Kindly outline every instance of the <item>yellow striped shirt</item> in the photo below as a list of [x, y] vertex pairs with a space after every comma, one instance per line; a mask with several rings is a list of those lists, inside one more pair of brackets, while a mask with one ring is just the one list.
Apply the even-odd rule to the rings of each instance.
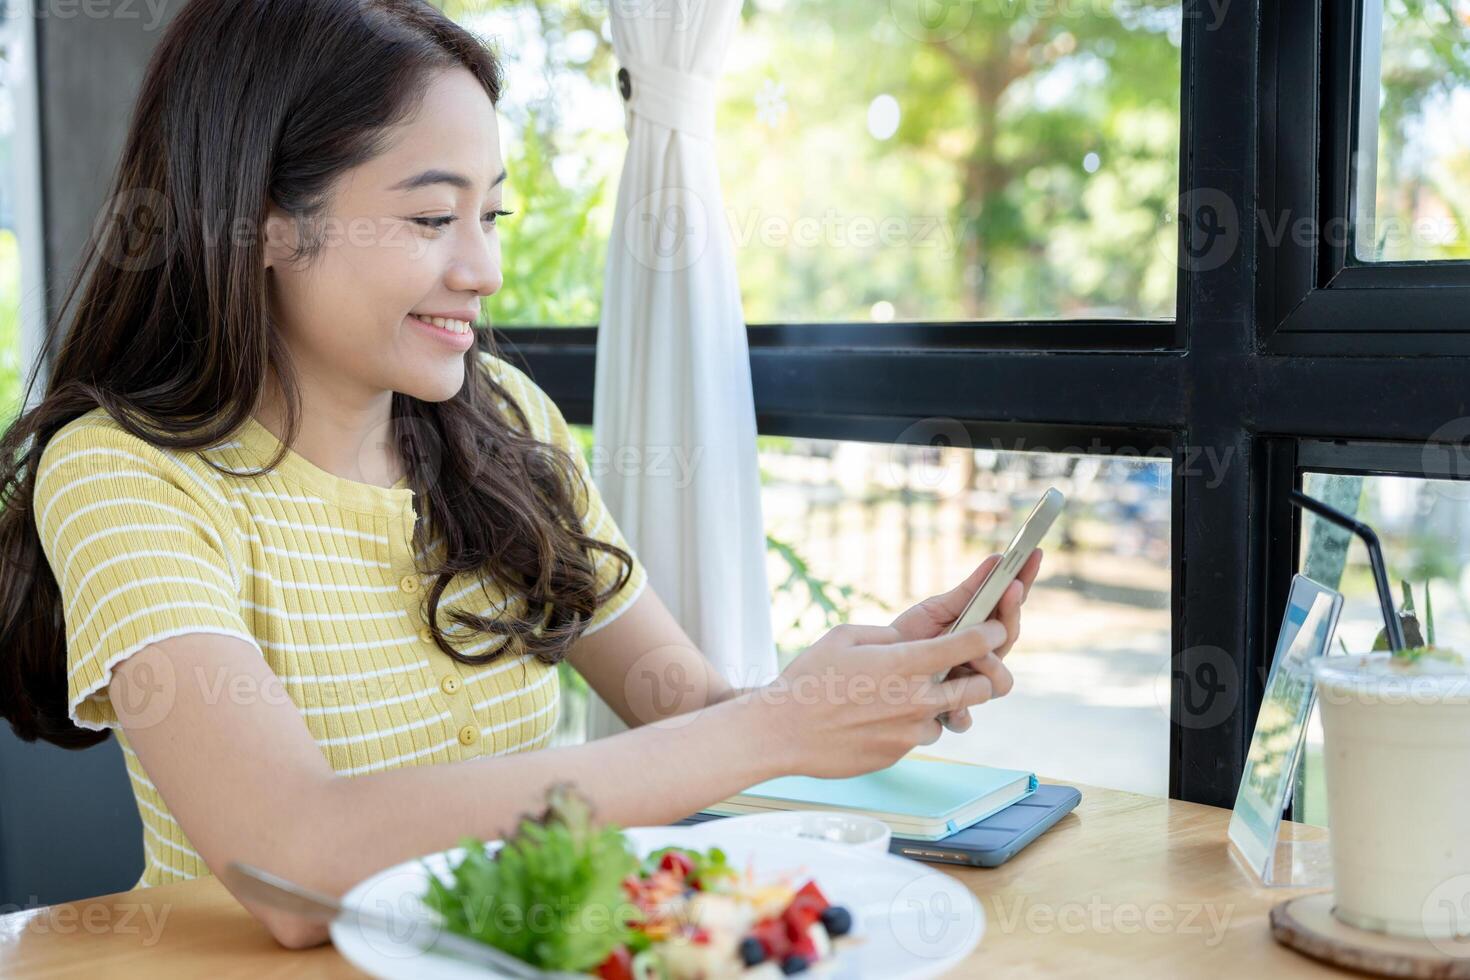
[[[335, 772], [346, 775], [532, 750], [548, 744], [557, 724], [559, 691], [556, 669], [522, 655], [478, 667], [464, 666], [437, 649], [426, 626], [428, 576], [418, 571], [425, 553], [414, 554], [415, 496], [404, 480], [391, 489], [337, 477], [291, 451], [272, 473], [233, 478], [207, 465], [204, 455], [235, 471], [256, 471], [273, 458], [281, 442], [253, 418], [227, 441], [200, 453], [162, 450], [127, 433], [100, 406], [59, 429], [40, 459], [33, 514], [44, 551], [59, 584], [65, 625], [70, 716], [81, 728], [116, 728], [144, 826], [145, 868], [138, 885], [155, 885], [210, 873], [142, 768], [119, 726], [107, 687], [117, 662], [153, 642], [187, 633], [225, 634], [250, 642], [270, 665]], [[585, 459], [557, 406], [526, 374], [499, 358], [482, 353], [481, 360], [524, 410], [536, 439], [568, 449], [582, 471], [589, 495], [577, 498], [585, 533], [634, 553], [634, 568], [624, 588], [597, 609], [587, 632], [599, 630], [631, 605], [646, 584], [646, 572], [602, 502]], [[483, 654], [504, 642], [499, 636], [461, 637], [449, 611], [462, 608], [490, 618], [507, 607], [525, 615], [525, 598], [461, 573], [441, 597], [438, 621], [450, 645], [467, 654]], [[142, 723], [166, 710], [171, 687], [185, 679], [161, 677], [131, 707]], [[281, 691], [242, 692], [219, 678], [195, 678], [208, 697], [280, 697]], [[621, 565], [605, 552], [593, 552], [601, 592], [613, 586]]]

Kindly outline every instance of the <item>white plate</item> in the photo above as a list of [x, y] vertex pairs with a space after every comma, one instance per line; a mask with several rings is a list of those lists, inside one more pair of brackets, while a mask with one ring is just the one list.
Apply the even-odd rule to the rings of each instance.
[[[847, 906], [853, 917], [852, 937], [862, 937], [826, 963], [820, 973], [806, 971], [795, 975], [847, 980], [916, 980], [940, 975], [961, 961], [978, 945], [985, 928], [985, 915], [972, 893], [956, 879], [913, 860], [830, 842], [719, 829], [712, 820], [702, 825], [625, 828], [624, 833], [640, 857], [669, 844], [701, 849], [719, 845], [733, 867], [743, 872], [749, 860], [759, 881], [789, 872], [796, 887], [811, 876], [832, 903]], [[389, 916], [395, 926], [391, 936], [334, 922], [330, 929], [331, 939], [343, 956], [360, 969], [383, 980], [465, 980], [501, 974], [419, 950], [439, 928], [437, 915], [419, 900], [427, 889], [426, 871], [417, 859], [377, 873], [348, 891], [343, 903], [370, 908]], [[422, 859], [442, 880], [449, 881], [449, 866], [463, 859], [461, 847]], [[486, 845], [491, 853], [501, 845], [498, 840]]]

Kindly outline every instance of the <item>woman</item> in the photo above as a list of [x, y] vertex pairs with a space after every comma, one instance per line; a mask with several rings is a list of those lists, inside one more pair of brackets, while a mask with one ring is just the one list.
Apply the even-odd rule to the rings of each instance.
[[[556, 404], [469, 325], [502, 283], [497, 228], [505, 185], [495, 108], [502, 87], [497, 63], [479, 42], [425, 3], [408, 0], [192, 0], [171, 22], [146, 73], [108, 208], [63, 303], [63, 319], [81, 290], [40, 402], [5, 437], [0, 710], [21, 737], [81, 748], [117, 732], [146, 829], [144, 886], [210, 873], [237, 859], [337, 895], [375, 869], [453, 845], [465, 834], [499, 838], [558, 780], [574, 781], [607, 820], [629, 825], [671, 822], [764, 779], [793, 772], [834, 777], [872, 771], [939, 737], [941, 710], [963, 731], [969, 707], [1010, 689], [1002, 657], [1017, 637], [1020, 605], [1041, 559], [1035, 554], [990, 624], [941, 637], [989, 566], [882, 627], [840, 626], [798, 657], [774, 683], [737, 691], [714, 673], [660, 601], [603, 504]], [[588, 745], [546, 748], [557, 713], [556, 663], [566, 658], [633, 729]], [[251, 906], [280, 943], [295, 948], [325, 941], [324, 927]], [[927, 677], [954, 668], [955, 676], [936, 688]]]

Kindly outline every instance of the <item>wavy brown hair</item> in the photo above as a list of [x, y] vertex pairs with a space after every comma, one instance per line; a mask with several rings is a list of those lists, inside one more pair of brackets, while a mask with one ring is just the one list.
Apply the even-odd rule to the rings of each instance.
[[[430, 72], [461, 67], [473, 72], [494, 104], [502, 92], [501, 67], [483, 42], [422, 0], [190, 0], [172, 20], [149, 63], [102, 216], [83, 251], [58, 314], [47, 324], [48, 339], [61, 335], [41, 399], [0, 437], [0, 712], [20, 738], [82, 749], [108, 737], [69, 721], [62, 602], [33, 520], [33, 498], [39, 458], [54, 432], [99, 405], [132, 435], [174, 452], [200, 450], [230, 437], [254, 411], [271, 369], [285, 394], [288, 447], [298, 432], [301, 404], [287, 349], [270, 316], [261, 230], [272, 201], [308, 232], [298, 256], [311, 259], [323, 245], [309, 233], [324, 212], [337, 177], [385, 149], [390, 128], [413, 114]], [[435, 639], [446, 654], [469, 665], [527, 652], [548, 665], [561, 661], [599, 604], [627, 583], [633, 561], [627, 551], [586, 535], [577, 503], [586, 485], [570, 453], [535, 439], [523, 408], [480, 364], [480, 353], [496, 349], [488, 329], [466, 355], [466, 384], [449, 401], [428, 403], [396, 392], [392, 399], [392, 433], [418, 502], [417, 551], [442, 535], [444, 558], [424, 570], [437, 578], [428, 598]], [[450, 618], [465, 629], [507, 637], [488, 654], [465, 657], [445, 642], [436, 618], [449, 579], [470, 572], [526, 598], [525, 614], [490, 619], [455, 609]], [[610, 552], [623, 565], [615, 585], [598, 593], [592, 551]], [[25, 405], [43, 367], [39, 357], [26, 385]], [[220, 233], [243, 227], [253, 234]]]

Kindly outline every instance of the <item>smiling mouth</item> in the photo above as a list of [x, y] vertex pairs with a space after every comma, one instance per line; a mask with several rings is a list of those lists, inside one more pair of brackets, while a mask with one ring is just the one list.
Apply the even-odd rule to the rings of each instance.
[[473, 325], [468, 321], [450, 318], [422, 316], [411, 312], [410, 316], [419, 321], [456, 334], [463, 334], [468, 333], [473, 329]]

